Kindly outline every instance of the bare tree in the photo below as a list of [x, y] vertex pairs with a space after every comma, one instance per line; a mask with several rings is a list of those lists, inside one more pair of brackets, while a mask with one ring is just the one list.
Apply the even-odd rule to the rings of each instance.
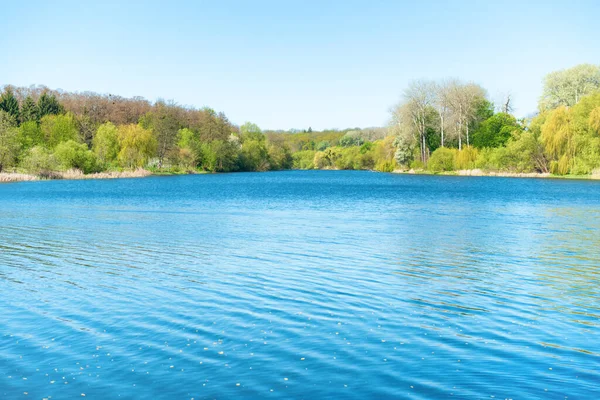
[[420, 157], [423, 164], [426, 164], [428, 156], [426, 142], [426, 136], [428, 125], [428, 121], [427, 114], [433, 105], [435, 98], [435, 83], [430, 81], [419, 80], [412, 82], [404, 92], [403, 98], [404, 102], [402, 106], [412, 123], [417, 137], [420, 149]]
[[440, 121], [440, 125], [441, 147], [444, 147], [445, 143], [445, 130], [447, 125], [449, 121], [449, 117], [451, 101], [451, 81], [445, 81], [441, 83], [435, 85], [435, 98], [434, 103], [436, 111], [437, 110]]
[[462, 145], [463, 131], [466, 137], [466, 144], [470, 145], [470, 134], [469, 129], [470, 123], [475, 116], [476, 110], [477, 100], [485, 98], [485, 90], [479, 85], [472, 83], [465, 84], [455, 80], [450, 83], [449, 90], [450, 106], [452, 113], [452, 121], [454, 128], [454, 133], [458, 140], [459, 150], [462, 150]]

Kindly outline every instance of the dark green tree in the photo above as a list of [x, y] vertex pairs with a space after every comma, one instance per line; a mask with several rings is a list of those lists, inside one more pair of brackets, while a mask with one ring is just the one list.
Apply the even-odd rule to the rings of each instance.
[[13, 92], [11, 88], [7, 88], [0, 97], [0, 110], [5, 112], [12, 116], [17, 123], [20, 121], [20, 110], [18, 101]]
[[521, 129], [516, 119], [512, 115], [504, 113], [498, 113], [482, 122], [477, 130], [473, 133], [473, 145], [478, 148], [493, 147], [500, 147], [505, 145], [514, 131]]
[[56, 115], [62, 112], [63, 109], [55, 95], [44, 92], [40, 97], [37, 104], [38, 108], [39, 116], [41, 118], [47, 115]]
[[27, 96], [23, 103], [21, 110], [21, 123], [33, 121], [39, 122], [39, 110], [37, 105], [31, 96]]

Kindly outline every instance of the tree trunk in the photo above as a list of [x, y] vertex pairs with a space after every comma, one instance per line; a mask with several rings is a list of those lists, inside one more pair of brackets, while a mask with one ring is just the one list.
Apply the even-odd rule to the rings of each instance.
[[441, 131], [441, 147], [444, 147], [444, 119], [443, 114], [444, 113], [440, 112]]

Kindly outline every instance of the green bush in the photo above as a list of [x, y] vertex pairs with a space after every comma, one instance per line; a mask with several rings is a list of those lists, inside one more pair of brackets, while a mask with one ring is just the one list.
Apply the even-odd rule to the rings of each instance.
[[27, 151], [26, 155], [20, 163], [20, 167], [32, 174], [39, 174], [44, 172], [56, 170], [58, 167], [58, 163], [54, 155], [47, 149], [41, 146], [35, 146]]
[[435, 172], [450, 171], [454, 170], [454, 160], [456, 151], [445, 147], [440, 147], [434, 151], [429, 159], [427, 166], [428, 170]]
[[461, 150], [455, 151], [454, 164], [454, 169], [460, 170], [473, 169], [479, 153], [477, 149], [471, 146], [466, 146]]
[[84, 173], [98, 172], [98, 165], [96, 156], [93, 152], [89, 150], [85, 144], [79, 144], [72, 140], [60, 143], [56, 146], [54, 153], [60, 167], [65, 170], [74, 168], [80, 170]]
[[293, 168], [296, 169], [303, 169], [301, 170], [313, 169], [315, 168], [314, 164], [315, 154], [316, 152], [312, 150], [305, 150], [293, 153], [292, 157], [293, 161]]

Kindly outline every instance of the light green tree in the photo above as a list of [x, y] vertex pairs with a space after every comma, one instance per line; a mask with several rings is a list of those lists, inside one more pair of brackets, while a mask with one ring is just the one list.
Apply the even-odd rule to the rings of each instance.
[[93, 139], [92, 150], [96, 155], [100, 163], [106, 166], [112, 163], [116, 160], [120, 150], [119, 143], [119, 132], [116, 126], [110, 122], [108, 122], [99, 126]]
[[0, 172], [7, 168], [15, 166], [16, 164], [20, 146], [18, 138], [18, 128], [15, 127], [15, 117], [4, 111], [0, 111]]
[[139, 125], [131, 124], [123, 125], [118, 127], [119, 135], [119, 144], [120, 150], [117, 157], [121, 166], [127, 168], [142, 167], [146, 165], [150, 157], [154, 156], [156, 152], [157, 144], [156, 140], [153, 135], [151, 130], [145, 129]]
[[29, 120], [22, 123], [19, 129], [19, 140], [22, 150], [26, 150], [35, 146], [42, 144], [44, 141], [44, 135], [40, 126], [37, 122], [33, 120]]
[[544, 87], [539, 106], [540, 110], [553, 109], [562, 106], [572, 106], [576, 104], [585, 96], [600, 88], [600, 66], [588, 64], [582, 64], [572, 68], [553, 72], [547, 75], [544, 80]]
[[73, 114], [67, 113], [69, 114], [51, 115], [46, 115], [41, 120], [41, 129], [44, 135], [46, 144], [48, 147], [53, 148], [59, 144], [59, 143], [71, 140], [78, 142], [79, 140], [79, 131]]
[[94, 153], [88, 149], [87, 145], [78, 143], [72, 140], [59, 143], [54, 150], [54, 154], [59, 165], [62, 169], [78, 169], [87, 174], [98, 170], [97, 165], [97, 159]]

